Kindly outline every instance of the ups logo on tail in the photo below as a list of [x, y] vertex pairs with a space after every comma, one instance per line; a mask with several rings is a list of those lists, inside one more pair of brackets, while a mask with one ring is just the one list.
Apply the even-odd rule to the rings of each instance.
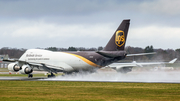
[[122, 30], [118, 30], [116, 33], [115, 40], [116, 45], [120, 47], [123, 45], [124, 45], [125, 41], [125, 39], [124, 32]]

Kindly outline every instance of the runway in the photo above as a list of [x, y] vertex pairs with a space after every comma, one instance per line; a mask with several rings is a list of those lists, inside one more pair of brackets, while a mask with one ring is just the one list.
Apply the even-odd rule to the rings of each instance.
[[78, 74], [74, 75], [58, 76], [54, 78], [46, 78], [39, 77], [41, 78], [35, 77], [37, 78], [18, 77], [0, 77], [0, 80], [9, 80], [32, 81], [76, 81], [93, 82], [129, 82], [146, 83], [180, 83], [180, 72], [176, 71], [165, 72], [165, 71], [163, 72], [131, 72], [126, 74], [122, 74], [114, 72], [101, 72], [90, 74]]
[[46, 78], [41, 78], [37, 77], [33, 78], [23, 77], [0, 77], [0, 80], [4, 80], [15, 81], [36, 81], [44, 79], [48, 79]]

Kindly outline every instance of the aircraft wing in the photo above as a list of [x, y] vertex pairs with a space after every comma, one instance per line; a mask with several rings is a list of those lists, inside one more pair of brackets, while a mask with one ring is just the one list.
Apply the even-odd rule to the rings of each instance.
[[154, 65], [169, 64], [172, 64], [178, 59], [176, 58], [168, 62], [156, 62], [142, 63], [138, 63], [135, 61], [134, 61], [131, 63], [113, 63], [110, 65], [108, 66], [111, 67], [113, 69], [114, 69], [119, 72], [126, 73], [131, 71], [132, 69], [132, 67], [141, 67], [145, 66]]
[[65, 63], [63, 63], [63, 62], [58, 64], [58, 67], [57, 65], [55, 66], [56, 65], [52, 66], [54, 65], [49, 65], [45, 63], [41, 63], [31, 62], [22, 61], [18, 59], [15, 59], [5, 58], [1, 61], [10, 62], [18, 62], [27, 64], [31, 66], [32, 67], [36, 67], [38, 68], [36, 69], [41, 68], [46, 71], [51, 72], [58, 73], [56, 72], [67, 70], [72, 69], [72, 67]]
[[131, 67], [135, 66], [142, 67], [146, 65], [154, 65], [167, 64], [172, 64], [178, 59], [176, 58], [168, 62], [152, 62], [142, 63], [138, 63], [135, 61], [134, 61], [131, 63], [113, 63], [110, 65], [108, 66], [112, 67], [116, 66], [121, 67]]
[[169, 60], [169, 64], [172, 64], [178, 59], [176, 58], [170, 61]]
[[154, 65], [167, 64], [173, 64], [177, 59], [178, 58], [174, 58], [174, 59], [168, 62], [153, 62], [141, 63], [136, 63], [142, 65], [142, 66], [145, 65], [143, 66], [148, 65]]
[[50, 65], [43, 63], [27, 62], [23, 61], [19, 61], [19, 62], [23, 62], [31, 66], [32, 68], [37, 67], [37, 69], [41, 70], [38, 68], [41, 68], [46, 71], [50, 72], [54, 72], [55, 73], [64, 71], [64, 68], [67, 68], [64, 66], [56, 66]]
[[60, 63], [57, 67], [57, 65], [49, 65], [45, 63], [40, 63], [32, 62], [28, 62], [19, 60], [11, 59], [5, 59], [2, 61], [11, 62], [19, 62], [21, 65], [21, 63], [29, 65], [32, 69], [36, 71], [37, 70], [42, 71], [46, 71], [51, 73], [52, 72], [56, 73], [59, 72], [63, 72], [64, 70], [68, 70], [70, 67], [70, 69], [73, 68], [68, 65], [64, 63]]
[[1, 61], [8, 62], [15, 62], [19, 60], [17, 59], [11, 59], [7, 58], [9, 59], [4, 59]]

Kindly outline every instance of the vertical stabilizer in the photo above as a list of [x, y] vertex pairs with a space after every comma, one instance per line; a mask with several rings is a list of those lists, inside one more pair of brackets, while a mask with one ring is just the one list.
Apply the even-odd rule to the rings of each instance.
[[124, 50], [125, 45], [127, 36], [130, 23], [130, 19], [126, 19], [128, 20], [123, 20], [122, 22], [115, 32], [112, 37], [109, 41], [106, 46], [103, 50], [104, 51], [115, 51]]

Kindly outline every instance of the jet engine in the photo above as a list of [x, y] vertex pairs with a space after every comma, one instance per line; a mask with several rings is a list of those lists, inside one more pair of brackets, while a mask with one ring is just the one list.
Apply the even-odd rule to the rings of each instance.
[[19, 72], [22, 74], [29, 74], [33, 72], [33, 69], [28, 65], [23, 65], [21, 70]]
[[11, 71], [16, 72], [20, 70], [21, 69], [20, 65], [19, 67], [17, 63], [10, 63], [8, 66], [8, 70]]

